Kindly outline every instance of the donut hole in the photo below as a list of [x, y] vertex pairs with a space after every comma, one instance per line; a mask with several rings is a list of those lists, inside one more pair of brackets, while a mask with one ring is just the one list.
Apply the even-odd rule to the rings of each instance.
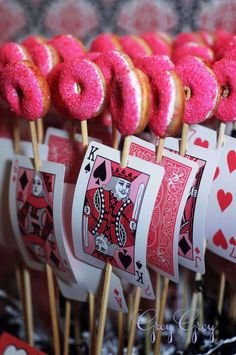
[[185, 99], [187, 100], [191, 100], [190, 99], [192, 95], [192, 91], [190, 87], [186, 86], [184, 86]]
[[74, 86], [74, 90], [76, 94], [81, 94], [82, 89], [81, 84], [77, 83], [75, 83]]
[[226, 85], [222, 85], [221, 88], [221, 97], [224, 98], [228, 98], [231, 92], [231, 89], [229, 85], [228, 84]]
[[16, 94], [20, 101], [23, 100], [24, 95], [23, 91], [20, 87], [16, 87], [15, 90], [16, 90]]

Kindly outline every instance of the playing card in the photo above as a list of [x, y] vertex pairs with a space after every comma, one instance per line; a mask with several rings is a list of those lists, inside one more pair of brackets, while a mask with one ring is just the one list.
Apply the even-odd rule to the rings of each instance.
[[[0, 244], [8, 248], [17, 248], [14, 238], [10, 221], [8, 201], [9, 186], [11, 166], [12, 161], [15, 154], [14, 151], [14, 145], [12, 139], [0, 138], [0, 194]], [[32, 147], [32, 142], [22, 142], [20, 143], [22, 154], [31, 157], [33, 156]], [[48, 149], [46, 145], [41, 145], [40, 143], [39, 148], [40, 159], [46, 159], [48, 153]]]
[[82, 260], [100, 268], [104, 267], [106, 263], [110, 263], [113, 267], [114, 272], [119, 276], [140, 287], [144, 287], [145, 283], [146, 257], [146, 244], [152, 208], [164, 173], [163, 168], [142, 161], [133, 157], [129, 157], [127, 168], [120, 168], [120, 152], [96, 142], [91, 142], [86, 153], [76, 185], [73, 203], [72, 218], [73, 239], [76, 256]]
[[12, 225], [16, 240], [24, 259], [28, 266], [42, 271], [43, 266], [47, 263], [51, 266], [56, 275], [68, 281], [74, 281], [74, 276], [72, 270], [69, 265], [63, 244], [57, 242], [62, 239], [61, 234], [62, 227], [61, 218], [63, 184], [64, 174], [64, 166], [60, 164], [41, 161], [41, 168], [39, 172], [34, 171], [33, 161], [28, 158], [21, 156], [16, 156], [13, 162], [11, 172], [9, 197], [10, 215]]
[[[180, 228], [179, 241], [178, 245], [179, 263], [183, 266], [200, 273], [205, 273], [205, 267], [204, 256], [205, 254], [205, 233], [204, 229], [206, 217], [206, 213], [209, 196], [213, 178], [219, 159], [219, 151], [216, 149], [203, 149], [201, 146], [188, 143], [186, 157], [198, 164], [198, 169], [185, 206]], [[178, 153], [180, 141], [177, 139], [169, 137], [165, 141], [165, 147]]]
[[188, 142], [199, 146], [203, 148], [212, 148], [214, 149], [216, 147], [217, 133], [214, 129], [207, 128], [201, 125], [195, 124], [197, 125], [190, 125], [188, 133]]
[[6, 332], [5, 332], [1, 335], [0, 340], [0, 354], [3, 355], [46, 355], [45, 353], [34, 348], [28, 344], [17, 338]]
[[153, 300], [155, 299], [155, 295], [152, 284], [150, 276], [148, 269], [147, 269], [146, 273], [147, 273], [146, 283], [145, 288], [142, 288], [141, 295], [142, 298]]
[[[82, 136], [76, 133], [72, 139], [68, 131], [66, 131], [50, 127], [47, 130], [45, 138], [45, 144], [47, 145], [49, 150], [48, 155], [48, 161], [51, 161], [63, 164], [65, 165], [65, 182], [75, 184], [78, 176], [83, 159], [85, 151], [82, 145]], [[90, 143], [90, 141], [95, 140], [89, 137], [88, 139]]]
[[[235, 181], [236, 157], [236, 140], [225, 135], [223, 147], [219, 148], [220, 158], [214, 176], [207, 207], [205, 233], [207, 240], [207, 248], [213, 252], [233, 262], [236, 260], [235, 250], [236, 244], [236, 237], [234, 218], [235, 203], [236, 195], [234, 179]], [[216, 132], [212, 130], [197, 125], [195, 134], [202, 139], [208, 139], [209, 144], [209, 148], [215, 148], [216, 142]], [[190, 137], [189, 140], [195, 142], [194, 137]]]
[[122, 287], [121, 282], [118, 276], [116, 276], [113, 272], [111, 276], [111, 280], [109, 292], [108, 308], [113, 309], [111, 310], [119, 311], [125, 313], [129, 312], [128, 311], [127, 305], [125, 299]]
[[207, 248], [213, 252], [235, 263], [236, 261], [236, 226], [235, 222], [236, 200], [236, 187], [235, 183], [236, 179], [236, 139], [225, 135], [223, 148], [219, 148], [220, 154], [219, 163], [214, 176], [207, 209], [205, 232], [207, 239]]
[[[178, 282], [179, 277], [178, 270], [178, 240], [181, 221], [188, 195], [198, 168], [197, 164], [183, 157], [177, 155], [164, 149], [164, 155], [162, 161], [158, 164], [165, 168], [165, 174], [158, 194], [155, 203], [152, 215], [148, 238], [147, 259], [149, 266], [156, 271], [175, 282]], [[155, 162], [155, 153], [156, 149], [155, 145], [146, 142], [133, 136], [130, 148], [130, 154], [147, 161]]]

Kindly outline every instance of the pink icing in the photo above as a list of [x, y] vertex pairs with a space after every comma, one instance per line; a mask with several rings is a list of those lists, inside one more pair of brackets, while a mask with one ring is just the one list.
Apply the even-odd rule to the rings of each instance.
[[154, 32], [150, 32], [143, 34], [141, 37], [149, 46], [154, 54], [159, 55], [168, 55], [170, 56], [172, 51], [171, 48], [170, 44], [159, 35], [158, 33]]
[[24, 118], [28, 120], [35, 120], [43, 116], [44, 110], [44, 105], [43, 103], [45, 94], [42, 92], [41, 83], [44, 79], [37, 68], [32, 63], [32, 67], [29, 67], [26, 63], [22, 62], [15, 63], [11, 63], [6, 65], [3, 70], [0, 77], [0, 90], [3, 97], [8, 103], [11, 109], [16, 115]]
[[169, 71], [174, 70], [174, 65], [168, 57], [163, 55], [159, 56], [154, 56], [139, 58], [135, 61], [135, 65], [145, 73], [149, 77], [151, 86], [151, 102], [149, 118], [149, 124], [152, 130], [156, 136], [161, 137], [165, 136], [173, 115], [175, 99], [177, 95], [175, 86], [173, 80], [172, 75]]
[[213, 63], [214, 61], [214, 54], [212, 50], [209, 47], [192, 42], [188, 42], [188, 43], [182, 45], [175, 48], [173, 54], [172, 59], [175, 64], [178, 60], [187, 55], [190, 55], [198, 57], [205, 61], [209, 63]]
[[117, 71], [112, 80], [111, 89], [110, 103], [110, 107], [112, 118], [116, 127], [121, 134], [125, 136], [134, 134], [138, 127], [141, 117], [141, 88], [138, 80], [134, 72], [131, 68], [130, 70]]
[[214, 63], [213, 70], [222, 89], [229, 87], [229, 94], [226, 98], [222, 94], [219, 105], [215, 115], [223, 122], [228, 122], [236, 120], [236, 107], [235, 103], [236, 99], [236, 75], [235, 77], [236, 69], [236, 61], [234, 60], [224, 58]]
[[61, 71], [59, 81], [59, 95], [66, 108], [75, 119], [84, 120], [93, 118], [99, 114], [104, 104], [105, 96], [105, 92], [102, 74], [94, 63], [86, 59], [76, 59], [64, 62], [61, 67]]
[[22, 46], [16, 43], [12, 42], [6, 42], [0, 49], [0, 73], [6, 64], [7, 64], [16, 62], [24, 60], [29, 60], [31, 59], [29, 54], [26, 49]]
[[[34, 36], [30, 36], [27, 38], [22, 42], [23, 44], [29, 52], [35, 65], [39, 68], [44, 77], [45, 76], [46, 78], [52, 68], [53, 58], [53, 54], [56, 58], [57, 54], [56, 52], [52, 47], [47, 45], [41, 38], [38, 38]], [[52, 51], [55, 51], [55, 53], [52, 53]], [[58, 60], [59, 62], [59, 58], [58, 56]]]
[[50, 44], [56, 49], [60, 56], [62, 61], [68, 60], [70, 59], [74, 59], [81, 56], [85, 54], [85, 48], [81, 42], [76, 38], [71, 35], [67, 34], [63, 34], [65, 35], [59, 35], [54, 37], [50, 40], [47, 42]]
[[233, 36], [232, 34], [226, 31], [222, 30], [216, 30], [215, 33], [215, 40], [213, 45], [213, 49], [215, 54], [215, 59], [218, 60], [222, 58], [223, 56], [224, 50], [224, 46]]
[[179, 75], [183, 83], [183, 85], [189, 87], [191, 91], [191, 96], [189, 100], [186, 100], [183, 121], [188, 124], [194, 124], [202, 122], [211, 117], [214, 112], [217, 102], [219, 93], [218, 84], [216, 79], [214, 75], [208, 66], [200, 59], [196, 57], [192, 56], [186, 56], [179, 60], [176, 65], [176, 71]]
[[135, 58], [134, 61], [133, 61], [136, 67], [144, 71], [146, 75], [150, 76], [148, 77], [153, 77], [157, 72], [160, 73], [165, 70], [174, 70], [175, 66], [168, 56], [164, 55], [151, 55], [153, 56], [139, 57]]
[[119, 50], [120, 48], [120, 47], [116, 41], [114, 41], [114, 34], [110, 33], [104, 33], [97, 35], [93, 41], [92, 42], [90, 47], [90, 51], [95, 52], [105, 52], [113, 50]]
[[202, 42], [201, 38], [200, 37], [197, 33], [191, 32], [182, 32], [178, 34], [174, 40], [174, 42], [173, 44], [175, 48], [182, 45], [187, 43], [189, 42], [193, 42], [201, 44]]
[[145, 41], [143, 46], [142, 41], [144, 40], [137, 41], [136, 37], [134, 36], [127, 35], [120, 38], [120, 43], [124, 51], [130, 58], [134, 58], [138, 56], [143, 56], [152, 54], [151, 52], [151, 48], [150, 50], [147, 49], [150, 48], [147, 44], [145, 47]]
[[73, 116], [71, 116], [69, 112], [66, 108], [60, 97], [58, 90], [59, 79], [60, 75], [61, 67], [62, 63], [59, 63], [52, 69], [47, 78], [51, 94], [51, 99], [54, 106], [56, 110], [62, 117], [67, 118], [73, 118]]

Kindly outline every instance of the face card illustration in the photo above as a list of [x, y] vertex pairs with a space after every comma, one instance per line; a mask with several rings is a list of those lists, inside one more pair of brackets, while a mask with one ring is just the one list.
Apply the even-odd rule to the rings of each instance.
[[[178, 240], [181, 221], [185, 204], [197, 170], [197, 164], [187, 159], [165, 150], [163, 158], [160, 164], [165, 170], [165, 174], [158, 194], [156, 199], [151, 221], [148, 238], [147, 257], [149, 267], [175, 282], [178, 282], [179, 277], [178, 270]], [[130, 148], [130, 154], [135, 156], [141, 159], [154, 162], [155, 160], [155, 145], [145, 142], [133, 136]]]
[[[83, 159], [84, 153], [84, 149], [82, 145], [82, 136], [76, 133], [73, 138], [69, 136], [69, 132], [54, 128], [48, 128], [45, 139], [45, 144], [47, 144], [49, 149], [48, 156], [48, 160], [51, 161], [63, 164], [65, 165], [65, 183], [75, 184], [78, 176]], [[89, 138], [89, 142], [93, 139]]]
[[163, 176], [164, 169], [129, 156], [127, 168], [120, 168], [120, 155], [118, 151], [98, 143], [91, 142], [85, 156], [75, 190], [72, 213], [72, 220], [73, 238], [76, 256], [82, 260], [103, 269], [105, 263], [110, 263], [113, 267], [114, 272], [119, 276], [136, 285], [144, 288], [145, 282], [146, 258], [146, 244], [152, 208]]
[[[198, 164], [198, 170], [188, 196], [183, 215], [180, 228], [179, 241], [178, 245], [179, 263], [183, 266], [200, 273], [205, 273], [205, 267], [204, 258], [205, 252], [205, 233], [204, 229], [206, 217], [206, 213], [209, 196], [213, 178], [218, 163], [219, 155], [218, 150], [209, 149], [205, 149], [198, 145], [194, 145], [188, 142], [186, 157]], [[177, 153], [179, 152], [179, 140], [174, 138], [167, 138], [165, 142], [165, 147]]]
[[[13, 234], [10, 219], [8, 201], [9, 185], [11, 169], [12, 161], [15, 154], [14, 151], [14, 145], [12, 139], [0, 138], [0, 194], [0, 244], [6, 247], [17, 248], [17, 246]], [[23, 156], [24, 155], [31, 157], [33, 156], [32, 147], [32, 143], [23, 141], [20, 145]], [[39, 144], [39, 152], [41, 159], [46, 159], [48, 151], [46, 145]]]
[[1, 335], [0, 340], [0, 353], [3, 355], [46, 355], [45, 353], [41, 351], [34, 348], [28, 344], [15, 337], [8, 333], [5, 332]]
[[34, 170], [31, 159], [21, 156], [16, 156], [16, 159], [13, 163], [11, 176], [10, 197], [10, 211], [12, 224], [16, 239], [24, 258], [26, 262], [31, 268], [41, 269], [45, 263], [49, 264], [57, 275], [67, 280], [73, 281], [74, 277], [72, 271], [68, 264], [67, 258], [62, 246], [59, 250], [57, 239], [60, 235], [61, 231], [61, 206], [64, 171], [64, 166], [59, 164], [53, 163], [42, 162], [42, 169], [37, 172]]

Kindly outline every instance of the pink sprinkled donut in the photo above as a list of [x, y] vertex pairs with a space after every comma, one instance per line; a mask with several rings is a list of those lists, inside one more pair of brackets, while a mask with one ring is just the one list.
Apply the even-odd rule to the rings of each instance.
[[59, 35], [54, 37], [47, 42], [50, 44], [56, 49], [60, 56], [62, 61], [68, 60], [70, 59], [74, 59], [81, 56], [85, 54], [86, 50], [84, 46], [80, 40], [73, 36], [69, 34], [62, 34], [64, 35]]
[[2, 71], [0, 78], [0, 91], [3, 97], [8, 103], [11, 109], [15, 114], [28, 120], [35, 120], [44, 116], [48, 111], [50, 104], [50, 91], [46, 80], [42, 75], [38, 68], [31, 62], [27, 61], [22, 61], [20, 62], [7, 64]]
[[67, 61], [62, 64], [59, 81], [59, 91], [60, 97], [66, 108], [75, 119], [84, 120], [90, 119], [100, 114], [104, 106], [106, 94], [105, 85], [105, 81], [101, 71], [95, 63], [86, 59], [77, 58], [73, 60]]
[[191, 42], [201, 44], [203, 44], [203, 42], [201, 38], [198, 33], [194, 32], [181, 32], [175, 37], [173, 45], [174, 47], [175, 48], [184, 44]]
[[151, 86], [151, 100], [149, 122], [150, 127], [156, 136], [161, 137], [171, 135], [175, 135], [180, 127], [184, 106], [184, 92], [182, 83], [178, 76], [174, 71], [174, 64], [165, 56], [152, 56], [148, 57], [139, 58], [139, 63], [135, 64], [149, 77]]
[[27, 51], [23, 46], [14, 42], [6, 42], [0, 49], [0, 72], [1, 72], [5, 65], [11, 63], [20, 61], [25, 60], [31, 60], [30, 54]]
[[176, 72], [180, 77], [184, 85], [186, 96], [185, 109], [183, 117], [183, 122], [190, 124], [194, 124], [202, 122], [210, 118], [214, 113], [217, 107], [219, 100], [219, 86], [215, 75], [211, 69], [199, 58], [192, 56], [186, 56], [179, 60], [179, 61], [176, 65]]
[[190, 42], [188, 42], [174, 49], [172, 59], [175, 64], [178, 60], [187, 55], [190, 55], [198, 57], [205, 61], [209, 63], [213, 63], [214, 61], [214, 54], [212, 50], [208, 47], [203, 45], [199, 45], [198, 43]]
[[122, 48], [119, 42], [119, 39], [117, 35], [113, 33], [110, 33], [106, 32], [108, 33], [103, 33], [96, 36], [94, 40], [92, 42], [90, 46], [90, 51], [95, 52], [105, 52], [113, 50], [122, 50]]
[[63, 117], [69, 118], [73, 118], [74, 117], [70, 115], [70, 113], [66, 108], [60, 97], [59, 92], [59, 81], [62, 63], [58, 63], [51, 71], [48, 76], [47, 79], [51, 94], [51, 99], [54, 106], [57, 112]]
[[150, 77], [153, 77], [157, 71], [158, 72], [160, 73], [163, 71], [168, 71], [176, 69], [174, 64], [168, 56], [164, 55], [151, 55], [153, 56], [139, 57], [135, 58], [133, 61], [135, 66], [146, 72], [144, 73]]
[[196, 32], [199, 36], [205, 45], [211, 48], [213, 47], [215, 40], [215, 35], [213, 31], [201, 30], [200, 30]]
[[60, 59], [58, 54], [56, 50], [50, 45], [48, 45], [44, 39], [42, 37], [38, 36], [29, 36], [29, 37], [25, 39], [22, 43], [26, 48], [29, 52], [35, 65], [39, 68], [42, 74], [46, 77], [55, 65], [59, 63]]
[[236, 104], [235, 106], [236, 98], [236, 75], [235, 77], [236, 69], [236, 61], [224, 58], [214, 63], [213, 70], [221, 87], [221, 97], [218, 108], [215, 115], [219, 119], [224, 122], [228, 122], [236, 120]]
[[160, 55], [166, 55], [171, 56], [172, 52], [172, 47], [168, 41], [160, 34], [157, 32], [150, 32], [143, 34], [141, 37], [148, 45], [151, 49], [153, 53], [153, 54]]
[[110, 95], [110, 109], [113, 121], [118, 131], [125, 136], [139, 133], [143, 131], [148, 121], [150, 105], [150, 85], [147, 76], [140, 70], [130, 66], [129, 70], [121, 71], [117, 71], [112, 79]]
[[152, 51], [151, 49], [145, 41], [141, 38], [137, 36], [131, 35], [127, 35], [122, 37], [121, 37], [119, 41], [125, 53], [132, 59], [138, 56], [152, 55]]
[[110, 51], [105, 53], [101, 53], [101, 55], [94, 59], [94, 61], [98, 66], [102, 72], [105, 78], [108, 92], [108, 98], [109, 96], [109, 92], [112, 79], [117, 72], [126, 72], [130, 71], [130, 68], [133, 67], [133, 63], [131, 60], [125, 53], [117, 51]]
[[222, 58], [225, 51], [224, 48], [225, 44], [234, 36], [232, 34], [224, 30], [216, 30], [215, 33], [215, 40], [213, 46], [213, 50], [215, 54], [215, 59], [218, 60]]

